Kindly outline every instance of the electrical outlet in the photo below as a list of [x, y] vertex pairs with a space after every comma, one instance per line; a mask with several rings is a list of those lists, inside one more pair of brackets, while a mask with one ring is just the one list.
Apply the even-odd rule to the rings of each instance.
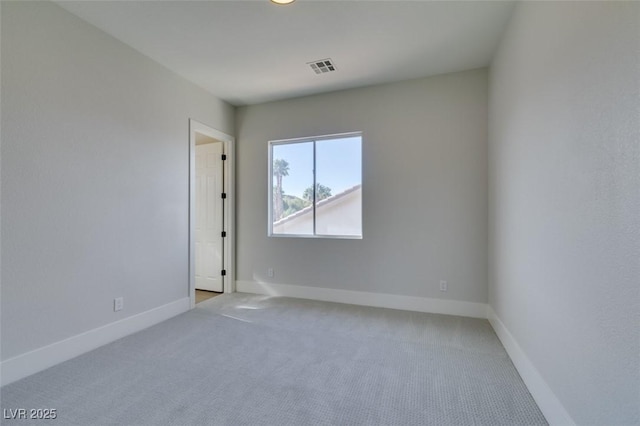
[[268, 277], [273, 278], [274, 276], [274, 269], [272, 268], [268, 268], [267, 273]]
[[445, 292], [447, 291], [448, 287], [447, 281], [445, 280], [441, 280], [440, 283], [440, 291]]
[[114, 299], [114, 312], [123, 310], [124, 304], [123, 297], [119, 297]]

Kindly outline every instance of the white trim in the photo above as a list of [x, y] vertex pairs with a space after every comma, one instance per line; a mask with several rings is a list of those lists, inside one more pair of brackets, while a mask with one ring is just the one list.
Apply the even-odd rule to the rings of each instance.
[[224, 152], [227, 156], [224, 169], [224, 192], [228, 195], [224, 204], [225, 229], [226, 235], [224, 242], [224, 268], [226, 272], [224, 279], [224, 293], [230, 293], [235, 292], [235, 276], [234, 272], [235, 258], [235, 172], [234, 168], [235, 158], [235, 139], [231, 136], [190, 118], [189, 123], [189, 244], [189, 293], [191, 309], [195, 307], [195, 198], [195, 134], [199, 133], [224, 143]]
[[318, 141], [332, 139], [340, 139], [352, 137], [361, 136], [362, 138], [363, 132], [361, 131], [353, 131], [350, 132], [331, 134], [312, 136], [291, 138], [285, 139], [281, 139], [269, 141], [269, 144], [278, 144], [297, 143], [307, 141]]
[[94, 329], [3, 361], [0, 365], [2, 376], [0, 380], [2, 386], [16, 381], [83, 354], [97, 348], [166, 320], [189, 310], [189, 298], [184, 298]]
[[399, 295], [314, 287], [238, 280], [236, 286], [238, 292], [309, 299], [358, 305], [423, 312], [481, 318], [486, 319], [487, 305], [480, 303]]
[[545, 380], [529, 359], [524, 351], [494, 311], [491, 306], [487, 306], [487, 313], [488, 319], [524, 382], [546, 419], [550, 425], [562, 425], [573, 426], [576, 424]]

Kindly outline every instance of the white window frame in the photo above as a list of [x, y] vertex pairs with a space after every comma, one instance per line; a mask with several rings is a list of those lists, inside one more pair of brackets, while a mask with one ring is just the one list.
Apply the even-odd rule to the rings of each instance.
[[361, 215], [360, 219], [361, 229], [360, 235], [319, 235], [315, 234], [316, 209], [316, 204], [314, 199], [313, 208], [314, 234], [277, 234], [273, 233], [273, 176], [272, 168], [273, 164], [273, 147], [279, 145], [314, 142], [314, 150], [313, 161], [314, 165], [313, 182], [313, 188], [316, 188], [315, 153], [315, 142], [325, 140], [338, 139], [352, 137], [361, 137], [361, 143], [360, 149], [361, 167], [360, 184], [362, 188], [362, 154], [363, 146], [362, 142], [363, 136], [363, 132], [358, 131], [353, 132], [316, 136], [275, 140], [269, 141], [268, 146], [268, 180], [267, 178], [268, 186], [268, 216], [267, 231], [268, 237], [283, 238], [300, 238], [323, 239], [354, 239], [356, 240], [363, 239], [363, 209], [361, 209]]

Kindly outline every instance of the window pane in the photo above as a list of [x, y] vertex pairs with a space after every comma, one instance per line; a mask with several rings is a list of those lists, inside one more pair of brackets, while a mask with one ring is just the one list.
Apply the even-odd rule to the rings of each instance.
[[362, 191], [361, 136], [316, 141], [316, 235], [353, 236], [362, 236]]
[[307, 188], [313, 188], [313, 142], [281, 144], [272, 145], [272, 163], [271, 168], [273, 175], [272, 202], [272, 235], [313, 235], [313, 217], [312, 198], [305, 199], [304, 195]]

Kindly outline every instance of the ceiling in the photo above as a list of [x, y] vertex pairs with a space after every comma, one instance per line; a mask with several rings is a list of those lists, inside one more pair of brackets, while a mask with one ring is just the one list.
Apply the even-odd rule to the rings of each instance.
[[[229, 103], [239, 106], [471, 69], [488, 66], [512, 11], [513, 2], [497, 1], [365, 1], [298, 0], [289, 6], [275, 5], [266, 0], [199, 1], [56, 1], [59, 5]], [[316, 74], [307, 63], [330, 57], [337, 67], [335, 72]]]

